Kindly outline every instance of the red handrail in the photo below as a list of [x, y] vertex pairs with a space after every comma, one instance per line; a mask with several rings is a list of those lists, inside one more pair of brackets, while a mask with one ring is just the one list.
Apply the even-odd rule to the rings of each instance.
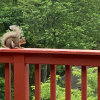
[[40, 89], [41, 83], [41, 74], [40, 70], [41, 68], [40, 64], [48, 64], [52, 65], [50, 67], [51, 80], [50, 78], [51, 95], [50, 100], [56, 100], [56, 65], [61, 64], [59, 65], [64, 65], [66, 66], [65, 71], [66, 76], [65, 85], [65, 100], [71, 100], [71, 67], [69, 66], [76, 65], [82, 66], [82, 78], [81, 76], [82, 84], [82, 100], [87, 100], [87, 66], [97, 66], [98, 68], [98, 100], [100, 100], [100, 61], [100, 50], [80, 50], [62, 49], [46, 49], [34, 48], [14, 49], [8, 49], [0, 48], [0, 63], [5, 63], [5, 100], [11, 100], [11, 65], [9, 64], [13, 63], [14, 65], [14, 100], [29, 100], [29, 65], [27, 64], [35, 64], [35, 100], [41, 100], [41, 87]]

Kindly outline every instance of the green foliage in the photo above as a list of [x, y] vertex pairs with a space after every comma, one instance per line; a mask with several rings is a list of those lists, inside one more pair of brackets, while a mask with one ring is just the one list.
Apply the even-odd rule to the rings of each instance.
[[[45, 83], [41, 83], [41, 100], [50, 100], [50, 77]], [[65, 96], [65, 88], [63, 88], [58, 85], [56, 85], [56, 93], [57, 95], [56, 96], [57, 100], [64, 100]], [[60, 77], [58, 74], [56, 77], [56, 81], [57, 83]], [[33, 86], [31, 86], [32, 90], [34, 90], [36, 88]], [[36, 97], [33, 96], [33, 100], [36, 100], [34, 98]]]
[[[97, 67], [92, 67], [94, 68], [88, 67], [87, 72], [87, 86], [88, 94], [87, 92], [88, 96], [88, 100], [90, 100], [90, 98], [95, 98], [91, 100], [98, 100], [96, 99], [97, 97]], [[73, 75], [77, 76], [78, 78], [79, 76], [78, 84], [81, 84], [81, 69], [77, 68], [78, 67], [73, 67], [73, 72], [72, 70]]]
[[4, 67], [1, 67], [4, 65], [0, 64], [0, 92], [1, 96], [0, 94], [0, 100], [4, 99], [2, 100], [4, 100], [5, 92], [5, 86], [4, 83], [5, 85], [4, 73], [3, 74], [4, 70]]
[[53, 4], [52, 0], [24, 0], [18, 0], [17, 4], [13, 4], [15, 3], [9, 1], [7, 3], [2, 1], [0, 4], [1, 8], [0, 9], [1, 10], [0, 17], [0, 33], [3, 33], [7, 29], [9, 25], [14, 24], [20, 25], [23, 29], [27, 40], [27, 42], [26, 46], [29, 47], [56, 48], [69, 48], [88, 49], [99, 49], [100, 45], [100, 39], [99, 41], [100, 36], [100, 32], [99, 28], [100, 24], [100, 6], [99, 8], [100, 1], [98, 0], [95, 1], [91, 0], [88, 3], [88, 0], [74, 1], [76, 0], [68, 0], [66, 3], [66, 0], [58, 0], [54, 3]]
[[42, 100], [44, 99], [45, 100], [49, 100], [50, 98], [50, 83], [44, 83], [46, 84], [41, 84], [41, 95], [42, 99], [41, 97]]
[[72, 95], [71, 93], [71, 99], [74, 100], [81, 100], [81, 91], [77, 89], [72, 89], [71, 91]]
[[56, 68], [56, 72], [57, 74], [62, 76], [63, 74], [64, 76], [65, 66], [63, 65], [57, 65]]
[[90, 91], [96, 94], [97, 94], [97, 68], [96, 67], [94, 68], [89, 68], [88, 71], [88, 77], [87, 75], [88, 79], [88, 87], [90, 87], [92, 91]]
[[[87, 74], [88, 78], [88, 85], [87, 83], [88, 93], [87, 100], [97, 100], [97, 68], [95, 67], [93, 68], [88, 68]], [[45, 83], [41, 83], [41, 100], [50, 100], [50, 77]], [[60, 78], [61, 78], [58, 74], [56, 77], [56, 84], [57, 82], [56, 89], [56, 99], [59, 100], [65, 100], [65, 88], [64, 88], [60, 86], [59, 85], [58, 83]], [[71, 89], [71, 96], [72, 100], [81, 100], [81, 91], [78, 89]], [[78, 67], [73, 67], [72, 75], [73, 73], [73, 75], [78, 77], [81, 78], [81, 69], [77, 68]], [[82, 81], [78, 80], [78, 84], [81, 84], [81, 82]], [[31, 87], [33, 91], [35, 88], [34, 86]], [[34, 100], [35, 97], [33, 95], [33, 100]]]
[[4, 99], [5, 91], [4, 85], [5, 81], [3, 77], [0, 77], [0, 90], [1, 96], [0, 94], [0, 99]]

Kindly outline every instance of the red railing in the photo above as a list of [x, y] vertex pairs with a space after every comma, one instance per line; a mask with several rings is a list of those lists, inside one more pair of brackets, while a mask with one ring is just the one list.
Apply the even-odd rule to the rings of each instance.
[[82, 92], [82, 100], [87, 100], [87, 66], [97, 66], [98, 68], [98, 100], [100, 100], [100, 61], [100, 50], [77, 50], [59, 49], [35, 49], [30, 48], [20, 49], [5, 49], [1, 48], [0, 51], [0, 63], [5, 63], [5, 100], [11, 100], [11, 63], [15, 64], [14, 65], [14, 100], [29, 100], [29, 64], [35, 64], [35, 100], [41, 100], [41, 90], [40, 88], [41, 84], [40, 79], [41, 81], [41, 74], [40, 70], [41, 68], [40, 64], [50, 64], [50, 74], [51, 78], [50, 79], [50, 83], [51, 93], [50, 100], [56, 100], [56, 65], [65, 65], [65, 74], [66, 78], [65, 83], [65, 100], [71, 100], [71, 68], [70, 66], [74, 65], [78, 65], [82, 66], [82, 74], [81, 78], [82, 82], [81, 88]]

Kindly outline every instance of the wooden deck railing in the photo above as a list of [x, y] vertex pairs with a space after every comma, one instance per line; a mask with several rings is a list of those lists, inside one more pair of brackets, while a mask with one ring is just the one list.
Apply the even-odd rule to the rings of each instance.
[[76, 65], [82, 66], [82, 78], [81, 76], [82, 83], [81, 87], [82, 91], [82, 99], [80, 100], [87, 100], [87, 66], [97, 66], [98, 68], [98, 100], [100, 100], [100, 50], [77, 50], [59, 49], [35, 49], [30, 48], [20, 49], [5, 49], [1, 48], [0, 51], [0, 63], [5, 63], [5, 100], [11, 100], [11, 63], [15, 64], [14, 65], [14, 100], [29, 100], [29, 64], [35, 64], [35, 100], [41, 100], [41, 90], [40, 88], [41, 84], [40, 82], [41, 78], [41, 74], [40, 70], [41, 68], [40, 64], [50, 64], [50, 72], [51, 76], [50, 81], [51, 86], [50, 84], [51, 91], [50, 96], [50, 100], [56, 100], [56, 65], [65, 65], [65, 74], [66, 78], [65, 83], [65, 100], [71, 100], [71, 67], [69, 66]]

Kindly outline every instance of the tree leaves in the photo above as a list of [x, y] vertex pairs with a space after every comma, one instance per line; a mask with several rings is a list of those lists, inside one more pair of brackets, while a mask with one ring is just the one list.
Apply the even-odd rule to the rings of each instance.
[[100, 9], [99, 5], [100, 3], [98, 0], [95, 2], [92, 0], [90, 0], [88, 3], [88, 0], [80, 0], [82, 1], [76, 0], [58, 0], [54, 3], [53, 4], [51, 0], [28, 0], [22, 1], [24, 0], [19, 0], [16, 5], [11, 2], [7, 3], [1, 2], [1, 5], [0, 22], [3, 27], [2, 33], [8, 29], [9, 25], [14, 24], [20, 25], [23, 28], [27, 42], [26, 47], [33, 47], [52, 48], [69, 48], [74, 49], [72, 48], [79, 49], [99, 49], [100, 47], [100, 28], [99, 30], [100, 22]]

